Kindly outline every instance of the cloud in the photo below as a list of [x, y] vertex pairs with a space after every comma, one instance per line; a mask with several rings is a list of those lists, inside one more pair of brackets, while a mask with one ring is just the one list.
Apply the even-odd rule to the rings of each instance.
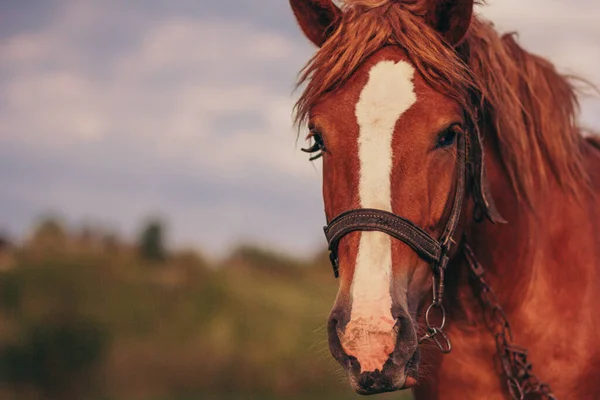
[[[297, 250], [313, 245], [323, 219], [321, 212], [308, 219], [297, 210], [311, 205], [319, 211], [319, 176], [296, 147], [291, 117], [294, 74], [310, 55], [310, 47], [272, 30], [256, 28], [253, 24], [214, 19], [208, 21], [180, 16], [167, 18], [135, 35], [126, 52], [118, 46], [112, 51], [103, 51], [102, 67], [89, 64], [87, 42], [72, 35], [84, 26], [93, 30], [98, 24], [97, 16], [108, 16], [98, 3], [80, 3], [39, 31], [15, 35], [0, 45], [2, 54], [0, 82], [2, 89], [0, 151], [5, 167], [0, 176], [7, 184], [8, 193], [0, 196], [0, 204], [24, 204], [15, 218], [6, 207], [1, 219], [9, 221], [14, 231], [23, 232], [24, 220], [48, 208], [61, 210], [71, 218], [98, 218], [132, 235], [136, 223], [144, 214], [161, 211], [171, 220], [175, 243], [204, 243], [218, 253], [242, 237], [268, 241]], [[112, 25], [127, 24], [127, 19], [112, 19]], [[278, 223], [285, 223], [285, 229], [277, 230]], [[302, 221], [312, 220], [311, 228]], [[297, 205], [295, 213], [288, 205]]]
[[[0, 27], [0, 164], [0, 219], [13, 233], [22, 235], [34, 217], [47, 210], [59, 210], [71, 220], [94, 219], [133, 237], [140, 219], [153, 212], [163, 213], [171, 223], [171, 237], [174, 244], [201, 244], [211, 253], [220, 254], [239, 239], [263, 242], [300, 253], [323, 246], [321, 227], [324, 221], [320, 188], [320, 173], [296, 147], [296, 133], [291, 124], [294, 78], [314, 50], [302, 36], [285, 1], [269, 0], [260, 3], [232, 0], [202, 4], [196, 0], [133, 0], [129, 2], [59, 0], [49, 9], [35, 13], [20, 2], [11, 12], [15, 24]], [[524, 47], [549, 58], [562, 69], [580, 73], [598, 83], [600, 29], [594, 20], [599, 12], [597, 3], [581, 0], [581, 6], [546, 0], [496, 0], [480, 10], [503, 31], [518, 30]], [[600, 126], [597, 102], [586, 99], [583, 104], [585, 124]]]

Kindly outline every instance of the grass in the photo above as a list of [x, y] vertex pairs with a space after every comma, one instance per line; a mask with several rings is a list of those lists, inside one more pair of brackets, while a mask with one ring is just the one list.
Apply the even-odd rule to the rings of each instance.
[[[299, 260], [251, 247], [240, 248], [218, 265], [208, 265], [201, 256], [190, 252], [172, 254], [163, 261], [151, 262], [140, 257], [135, 247], [112, 242], [110, 252], [100, 244], [63, 235], [55, 244], [45, 236], [43, 243], [34, 242], [10, 250], [10, 267], [0, 273], [0, 399], [188, 400], [266, 400], [287, 399], [336, 400], [360, 398], [350, 390], [340, 368], [331, 357], [327, 348], [325, 324], [337, 287], [324, 254], [309, 260]], [[407, 394], [395, 393], [377, 397], [381, 399], [411, 399]]]

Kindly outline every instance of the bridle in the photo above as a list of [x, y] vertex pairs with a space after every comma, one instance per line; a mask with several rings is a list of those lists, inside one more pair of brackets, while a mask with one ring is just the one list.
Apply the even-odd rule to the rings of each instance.
[[[344, 212], [333, 219], [323, 228], [329, 245], [330, 257], [335, 277], [339, 277], [339, 269], [338, 246], [341, 239], [348, 234], [355, 231], [378, 231], [383, 232], [405, 243], [419, 255], [422, 259], [430, 264], [433, 272], [432, 276], [433, 300], [426, 312], [427, 333], [419, 339], [419, 343], [429, 339], [433, 340], [443, 353], [449, 353], [452, 348], [450, 340], [443, 330], [445, 324], [446, 314], [442, 301], [444, 290], [444, 275], [453, 245], [457, 243], [454, 236], [457, 228], [464, 202], [466, 190], [467, 159], [468, 153], [465, 132], [459, 131], [457, 135], [457, 179], [453, 202], [449, 217], [440, 237], [436, 239], [413, 222], [403, 217], [386, 211], [375, 209], [356, 209]], [[441, 322], [436, 325], [433, 320], [433, 309], [438, 309], [440, 314]]]
[[474, 217], [478, 222], [483, 214], [492, 222], [506, 222], [498, 212], [489, 191], [489, 185], [485, 174], [484, 159], [480, 134], [473, 126], [465, 131], [457, 132], [457, 179], [451, 211], [440, 237], [436, 239], [416, 224], [406, 218], [386, 211], [375, 209], [355, 209], [344, 212], [332, 219], [324, 229], [329, 247], [329, 254], [335, 277], [339, 277], [339, 267], [338, 246], [341, 239], [351, 232], [360, 231], [381, 231], [405, 243], [425, 261], [430, 264], [432, 271], [432, 301], [425, 313], [426, 333], [418, 339], [419, 344], [427, 340], [432, 340], [444, 355], [451, 352], [452, 346], [449, 338], [443, 330], [446, 322], [446, 313], [443, 303], [445, 270], [454, 247], [459, 244], [469, 268], [474, 292], [482, 305], [489, 329], [495, 337], [497, 358], [506, 382], [507, 390], [513, 400], [523, 400], [527, 394], [537, 394], [541, 400], [556, 400], [549, 386], [538, 379], [527, 359], [527, 349], [514, 345], [511, 328], [506, 316], [494, 292], [484, 279], [485, 270], [478, 261], [465, 239], [458, 241], [455, 236], [467, 193], [467, 182], [469, 182], [469, 191], [475, 202]]

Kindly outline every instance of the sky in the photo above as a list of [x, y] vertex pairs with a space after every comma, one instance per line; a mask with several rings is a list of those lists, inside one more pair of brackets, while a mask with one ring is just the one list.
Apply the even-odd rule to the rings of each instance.
[[[133, 239], [146, 219], [157, 215], [167, 221], [169, 242], [172, 246], [198, 248], [210, 256], [220, 257], [239, 243], [253, 243], [300, 255], [314, 253], [325, 246], [320, 162], [309, 163], [292, 123], [295, 76], [316, 49], [301, 35], [286, 0], [127, 0], [0, 0], [0, 229], [18, 240], [28, 236], [37, 217], [55, 213], [73, 227], [91, 223]], [[594, 0], [488, 0], [488, 6], [478, 8], [478, 13], [494, 22], [500, 32], [517, 31], [525, 49], [549, 58], [563, 73], [576, 73], [600, 85], [600, 3]], [[600, 129], [600, 100], [583, 96], [581, 124]]]

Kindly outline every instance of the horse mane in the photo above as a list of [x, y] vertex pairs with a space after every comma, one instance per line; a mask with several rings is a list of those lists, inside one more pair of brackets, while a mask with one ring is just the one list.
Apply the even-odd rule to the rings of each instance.
[[584, 167], [580, 149], [582, 138], [576, 122], [579, 106], [572, 77], [560, 75], [549, 61], [525, 51], [516, 41], [514, 34], [500, 36], [490, 23], [477, 16], [473, 18], [467, 37], [457, 49], [450, 47], [422, 18], [427, 9], [429, 0], [347, 0], [335, 30], [300, 73], [298, 86], [306, 86], [296, 105], [296, 123], [300, 125], [308, 120], [311, 108], [324, 97], [345, 83], [369, 56], [385, 46], [400, 46], [419, 72], [432, 87], [458, 101], [487, 139], [497, 147], [499, 156], [507, 172], [516, 195], [531, 204], [535, 195], [556, 184], [565, 192], [577, 194], [588, 185], [588, 177]]

